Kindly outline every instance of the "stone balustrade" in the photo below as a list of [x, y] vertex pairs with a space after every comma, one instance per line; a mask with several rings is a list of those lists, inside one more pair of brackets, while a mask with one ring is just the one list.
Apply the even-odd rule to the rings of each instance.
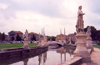
[[16, 62], [17, 61], [21, 61], [21, 59], [23, 59], [36, 56], [47, 51], [48, 49], [48, 47], [46, 46], [41, 47], [37, 46], [38, 47], [30, 47], [30, 49], [19, 48], [11, 49], [4, 49], [3, 53], [1, 50], [0, 53], [0, 64], [4, 64], [2, 63], [6, 64], [4, 63], [10, 63], [10, 62], [11, 59], [12, 59], [13, 62], [11, 62], [12, 63]]
[[58, 65], [78, 65], [82, 64], [83, 61], [81, 60], [84, 58], [80, 57], [76, 57], [72, 58], [72, 59], [65, 62], [61, 64]]

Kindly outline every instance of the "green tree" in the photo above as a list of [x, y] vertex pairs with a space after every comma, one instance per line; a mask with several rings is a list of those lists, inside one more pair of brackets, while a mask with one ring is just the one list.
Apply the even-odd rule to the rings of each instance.
[[57, 39], [55, 38], [57, 37], [53, 36], [51, 37], [52, 41], [55, 41]]
[[2, 39], [2, 35], [0, 31], [0, 42]]
[[[97, 31], [95, 27], [93, 26], [91, 26], [91, 36], [92, 40], [97, 40]], [[85, 29], [84, 27], [84, 31], [87, 32], [87, 30], [89, 26], [88, 25]]]
[[51, 37], [49, 36], [47, 36], [47, 40], [49, 40], [50, 42]]
[[2, 41], [6, 40], [5, 39], [5, 33], [3, 33], [1, 37], [2, 37]]
[[21, 41], [21, 37], [17, 34], [16, 39], [16, 41]]
[[34, 34], [31, 36], [31, 41], [35, 40], [36, 42], [36, 38]]
[[55, 41], [56, 39], [56, 37], [54, 36], [47, 36], [47, 38], [50, 42], [50, 40]]
[[97, 37], [96, 35], [97, 40], [99, 40], [100, 42], [100, 33], [97, 33]]

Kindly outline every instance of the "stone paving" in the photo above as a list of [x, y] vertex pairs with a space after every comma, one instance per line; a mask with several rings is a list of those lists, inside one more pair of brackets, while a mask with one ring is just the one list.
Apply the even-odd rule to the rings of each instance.
[[96, 48], [94, 48], [94, 50], [91, 55], [91, 58], [92, 62], [90, 63], [84, 63], [81, 65], [100, 65], [100, 49]]

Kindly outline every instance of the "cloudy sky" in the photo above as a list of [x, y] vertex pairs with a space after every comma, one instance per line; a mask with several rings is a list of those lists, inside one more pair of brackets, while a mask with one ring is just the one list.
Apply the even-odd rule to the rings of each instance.
[[27, 28], [28, 32], [34, 32], [38, 33], [40, 32], [41, 34], [41, 30], [44, 26], [45, 30], [45, 34], [48, 35], [53, 35], [55, 36], [60, 33], [60, 29], [62, 29], [62, 34], [64, 30], [65, 27], [66, 33], [67, 34], [72, 33], [76, 31], [75, 28], [75, 27], [77, 20], [77, 16], [78, 6], [82, 5], [83, 7], [82, 11], [85, 13], [84, 18], [84, 23], [85, 27], [89, 25], [91, 26], [95, 26], [96, 28], [96, 29], [100, 30], [100, 26], [99, 28], [100, 22], [100, 0], [0, 0], [0, 32], [5, 32], [6, 34], [10, 31], [13, 30], [18, 31], [22, 31], [24, 33]]

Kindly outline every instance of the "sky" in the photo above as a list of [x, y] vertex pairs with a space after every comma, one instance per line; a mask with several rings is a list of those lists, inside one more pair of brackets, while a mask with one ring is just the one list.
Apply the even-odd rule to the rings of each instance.
[[84, 21], [84, 27], [90, 26], [94, 26], [97, 30], [100, 30], [100, 26], [99, 28], [100, 22], [100, 10], [99, 3], [100, 5], [100, 0], [0, 0], [0, 31], [1, 33], [6, 32], [4, 33], [9, 34], [7, 33], [13, 30], [16, 31], [20, 31], [24, 33], [25, 33], [26, 28], [28, 31], [29, 32], [41, 33], [41, 29], [44, 28], [45, 32], [46, 35], [55, 36], [59, 34], [60, 34], [60, 28], [63, 34], [64, 32], [64, 27], [65, 29], [65, 34], [68, 35], [68, 34], [76, 32], [76, 28], [75, 27], [77, 20], [77, 14], [78, 8], [81, 4], [82, 6], [82, 10], [85, 14], [83, 19]]

